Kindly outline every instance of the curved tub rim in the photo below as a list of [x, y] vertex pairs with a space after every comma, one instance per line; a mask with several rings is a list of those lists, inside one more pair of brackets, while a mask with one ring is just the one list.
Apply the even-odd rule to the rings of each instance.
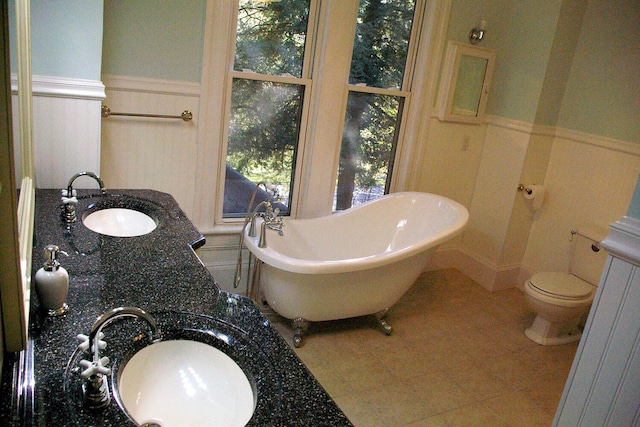
[[383, 196], [341, 212], [322, 217], [306, 219], [290, 219], [290, 221], [312, 221], [331, 216], [351, 214], [355, 211], [384, 199], [389, 198], [409, 196], [430, 197], [443, 201], [451, 205], [458, 214], [457, 220], [452, 224], [435, 233], [416, 241], [415, 244], [396, 250], [391, 253], [385, 252], [363, 257], [334, 260], [309, 260], [290, 257], [279, 252], [268, 246], [264, 248], [258, 248], [258, 237], [249, 237], [246, 229], [244, 239], [247, 247], [259, 260], [277, 268], [294, 273], [307, 274], [328, 274], [343, 273], [369, 269], [386, 265], [430, 249], [457, 236], [463, 231], [467, 224], [469, 216], [468, 210], [461, 204], [449, 198], [432, 193], [418, 192], [398, 192]]

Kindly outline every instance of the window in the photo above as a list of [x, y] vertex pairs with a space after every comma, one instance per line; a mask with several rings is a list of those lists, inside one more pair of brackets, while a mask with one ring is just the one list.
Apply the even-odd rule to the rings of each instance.
[[293, 186], [300, 135], [300, 128], [305, 96], [310, 80], [301, 78], [308, 72], [305, 62], [305, 56], [309, 19], [309, 0], [301, 0], [282, 2], [261, 2], [253, 0], [241, 0], [239, 4], [237, 26], [235, 55], [232, 76], [230, 117], [229, 121], [223, 217], [244, 216], [255, 184], [261, 181], [268, 182], [281, 198], [281, 211], [285, 214], [290, 212], [290, 196]]
[[415, 7], [414, 0], [360, 0], [360, 5], [349, 79], [349, 91], [335, 195], [335, 210], [342, 210], [379, 196], [388, 192], [405, 100], [409, 93], [406, 89], [409, 83], [404, 79], [409, 50], [409, 43]]
[[[323, 155], [322, 167], [338, 173], [323, 184], [306, 183], [316, 191], [320, 187], [329, 199], [333, 190], [334, 209], [345, 209], [389, 191], [394, 160], [402, 126], [402, 119], [409, 95], [410, 80], [406, 71], [411, 60], [410, 46], [415, 0], [359, 0], [357, 12], [354, 1], [334, 3], [333, 8], [352, 9], [352, 15], [338, 15], [338, 19], [320, 24], [320, 0], [289, 0], [285, 1], [239, 0], [233, 69], [230, 73], [226, 149], [226, 167], [223, 218], [244, 217], [250, 195], [257, 182], [263, 181], [272, 185], [282, 198], [282, 212], [292, 213], [300, 165], [314, 162], [311, 156], [321, 150], [335, 154]], [[312, 59], [318, 59], [321, 49], [327, 49], [323, 42], [327, 35], [340, 33], [344, 45], [348, 47], [355, 29], [353, 51], [341, 60], [345, 71], [340, 79], [345, 82], [346, 98], [340, 99], [335, 91], [330, 99], [324, 99], [322, 90], [312, 91], [314, 80], [334, 72], [333, 67], [315, 68], [316, 76], [312, 76]], [[304, 150], [305, 144], [310, 137], [306, 133], [309, 122], [315, 118], [311, 105], [331, 105], [342, 118], [331, 123], [337, 132], [331, 141], [316, 137], [314, 151]], [[340, 152], [339, 165], [326, 164], [328, 158], [333, 158]], [[334, 51], [326, 50], [321, 55], [333, 55]], [[315, 37], [316, 28], [324, 32]], [[338, 129], [343, 129], [341, 140]]]

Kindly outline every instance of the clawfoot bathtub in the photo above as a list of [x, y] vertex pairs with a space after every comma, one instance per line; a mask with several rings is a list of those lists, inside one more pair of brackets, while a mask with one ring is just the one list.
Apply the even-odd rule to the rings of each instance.
[[310, 219], [284, 219], [283, 236], [272, 230], [266, 230], [268, 246], [261, 248], [257, 237], [244, 236], [246, 246], [262, 264], [259, 270], [259, 282], [266, 301], [270, 307], [282, 316], [294, 321], [294, 346], [299, 347], [309, 322], [332, 320], [375, 314], [385, 333], [390, 334], [391, 328], [384, 319], [388, 309], [400, 299], [424, 270], [427, 262], [437, 246], [462, 232], [468, 221], [468, 210], [457, 202], [435, 194], [412, 192], [403, 192], [387, 195], [336, 214]]

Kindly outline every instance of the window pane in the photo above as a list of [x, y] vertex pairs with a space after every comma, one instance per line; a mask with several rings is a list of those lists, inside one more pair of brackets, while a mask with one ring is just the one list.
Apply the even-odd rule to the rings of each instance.
[[304, 89], [303, 85], [286, 84], [244, 79], [234, 79], [232, 87], [232, 100], [227, 157], [227, 166], [223, 212], [224, 217], [244, 216], [252, 192], [256, 183], [262, 181], [273, 185], [283, 199], [281, 210], [284, 214], [290, 213], [289, 197], [292, 186]]
[[272, 75], [290, 75], [296, 77], [301, 77], [309, 13], [309, 0], [291, 0], [276, 2], [264, 2], [253, 0], [241, 0], [239, 8], [234, 69], [239, 70], [247, 69], [258, 73]]
[[349, 82], [353, 84], [365, 84], [372, 87], [401, 89], [406, 63], [415, 4], [414, 0], [361, 0], [360, 5]]
[[335, 210], [342, 210], [384, 194], [388, 186], [389, 176], [395, 149], [400, 119], [404, 98], [400, 97], [356, 92], [350, 92], [348, 100], [344, 131], [342, 141], [339, 169], [335, 197], [336, 201]]

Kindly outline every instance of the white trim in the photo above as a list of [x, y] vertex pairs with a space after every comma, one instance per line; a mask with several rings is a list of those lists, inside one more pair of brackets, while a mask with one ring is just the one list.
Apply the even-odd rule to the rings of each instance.
[[497, 267], [486, 260], [473, 253], [461, 246], [447, 247], [440, 248], [433, 254], [425, 271], [433, 271], [454, 268], [463, 273], [489, 291], [494, 292], [515, 287], [522, 288], [521, 282], [524, 283], [523, 277], [529, 277], [532, 275], [527, 271], [523, 271], [523, 267], [519, 264]]
[[103, 74], [102, 78], [107, 89], [112, 90], [139, 92], [188, 96], [201, 96], [201, 83], [159, 79], [118, 75]]
[[[437, 88], [440, 66], [433, 64], [440, 64], [443, 53], [452, 0], [442, 0], [433, 2], [429, 1], [422, 4], [420, 30], [415, 34], [417, 47], [414, 51], [413, 66], [411, 76], [411, 96], [407, 98], [406, 114], [401, 125], [403, 126], [402, 143], [398, 144], [396, 156], [396, 164], [392, 173], [392, 191], [414, 190], [418, 188], [421, 177], [421, 169], [416, 169], [416, 165], [424, 163], [426, 144], [421, 141], [427, 141], [430, 129], [430, 121], [422, 119], [436, 111], [433, 107], [437, 94]], [[416, 79], [417, 75], [425, 78]]]
[[516, 131], [532, 134], [533, 133], [534, 125], [528, 122], [521, 121], [498, 116], [486, 114], [483, 124], [491, 125]]
[[485, 124], [534, 135], [547, 136], [558, 138], [566, 139], [603, 148], [622, 152], [628, 154], [640, 156], [640, 144], [629, 142], [608, 137], [590, 134], [574, 130], [545, 125], [539, 125], [493, 115], [486, 115], [484, 122]]
[[[32, 92], [33, 96], [45, 96], [63, 98], [101, 100], [105, 98], [105, 87], [101, 81], [81, 79], [66, 78], [51, 76], [38, 76], [34, 75], [32, 78]], [[11, 78], [12, 92], [17, 94], [18, 86], [17, 76], [12, 74]]]
[[608, 137], [600, 136], [563, 128], [557, 128], [554, 135], [558, 138], [567, 139], [600, 147], [633, 155], [640, 155], [640, 144], [629, 142]]
[[640, 265], [640, 220], [626, 216], [611, 225], [610, 233], [608, 237], [603, 240], [602, 245], [609, 253], [610, 255], [618, 257], [626, 261], [636, 265]]

